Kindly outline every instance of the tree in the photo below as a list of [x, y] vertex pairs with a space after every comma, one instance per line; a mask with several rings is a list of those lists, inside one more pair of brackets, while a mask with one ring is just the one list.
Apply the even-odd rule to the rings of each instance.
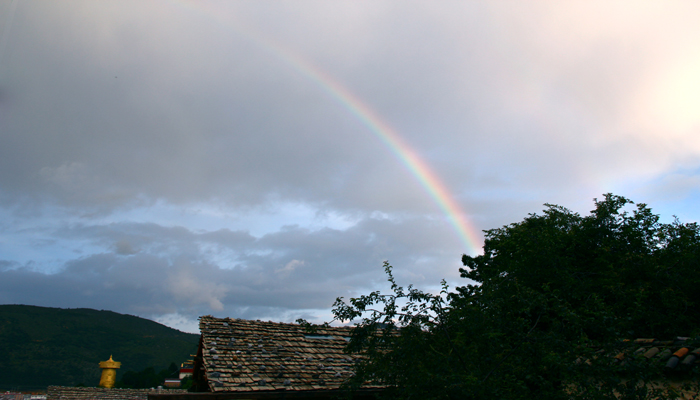
[[143, 370], [138, 372], [132, 371], [125, 372], [121, 380], [117, 382], [116, 387], [121, 388], [154, 388], [163, 385], [165, 379], [177, 379], [179, 370], [177, 366], [174, 362], [171, 362], [168, 368], [156, 373], [155, 367], [148, 367]]
[[650, 388], [645, 382], [662, 376], [660, 366], [634, 359], [617, 364], [612, 357], [626, 346], [621, 339], [644, 337], [665, 338], [700, 334], [697, 323], [700, 312], [700, 231], [695, 223], [683, 224], [678, 221], [663, 225], [644, 203], [631, 210], [632, 201], [607, 193], [602, 201], [595, 200], [595, 208], [587, 217], [548, 203], [542, 215], [531, 214], [520, 222], [485, 232], [484, 255], [472, 257], [464, 254], [461, 275], [473, 282], [450, 292], [444, 281], [441, 293], [436, 295], [420, 291], [410, 286], [405, 289], [395, 282], [390, 264], [384, 263], [392, 294], [373, 293], [345, 301], [337, 298], [333, 311], [336, 319], [343, 321], [360, 319], [348, 345], [348, 351], [367, 354], [366, 361], [358, 365], [355, 376], [349, 383], [350, 388], [368, 381], [377, 381], [389, 387], [385, 395], [391, 398], [503, 398], [569, 399], [674, 397], [666, 387]]

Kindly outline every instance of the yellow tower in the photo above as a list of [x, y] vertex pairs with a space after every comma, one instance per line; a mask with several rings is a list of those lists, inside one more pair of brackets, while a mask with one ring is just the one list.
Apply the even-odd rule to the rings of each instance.
[[110, 355], [110, 359], [99, 363], [100, 368], [102, 368], [102, 373], [101, 378], [99, 384], [100, 387], [108, 388], [112, 388], [116, 381], [116, 370], [120, 368], [122, 362], [117, 362], [112, 359], [112, 355]]

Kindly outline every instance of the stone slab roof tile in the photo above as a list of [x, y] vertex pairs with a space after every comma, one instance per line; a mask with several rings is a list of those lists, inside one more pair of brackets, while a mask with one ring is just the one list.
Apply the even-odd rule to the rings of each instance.
[[627, 357], [643, 357], [652, 361], [664, 363], [667, 371], [673, 372], [686, 371], [700, 364], [700, 347], [689, 338], [685, 337], [677, 337], [676, 339], [663, 341], [651, 338], [642, 338], [632, 341], [633, 346], [629, 347], [626, 351], [620, 353], [614, 358], [623, 363]]
[[213, 392], [276, 390], [320, 390], [337, 389], [352, 373], [352, 367], [361, 356], [343, 353], [352, 328], [342, 327], [319, 328], [314, 334], [309, 334], [302, 325], [225, 318], [221, 319], [210, 316], [200, 317], [200, 327], [202, 342], [202, 363], [209, 388]]

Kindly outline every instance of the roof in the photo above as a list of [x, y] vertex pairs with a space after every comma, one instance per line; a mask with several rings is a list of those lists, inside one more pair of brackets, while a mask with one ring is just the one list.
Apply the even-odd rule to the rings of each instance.
[[132, 389], [112, 388], [88, 387], [73, 387], [49, 386], [47, 389], [47, 399], [50, 400], [147, 400], [149, 394], [162, 393], [167, 393], [171, 395], [176, 394], [185, 394], [186, 390], [174, 389], [163, 390], [155, 389]]
[[614, 358], [624, 363], [626, 358], [632, 356], [643, 357], [652, 361], [663, 363], [666, 371], [673, 372], [682, 372], [687, 371], [697, 364], [700, 364], [700, 347], [692, 346], [698, 342], [686, 337], [678, 337], [673, 340], [664, 341], [656, 339], [646, 339], [642, 338], [634, 340], [628, 349], [634, 349], [634, 352], [620, 353]]
[[352, 376], [353, 365], [361, 360], [361, 356], [342, 352], [350, 338], [351, 327], [321, 327], [310, 335], [303, 326], [295, 324], [242, 320], [226, 318], [221, 319], [203, 315], [200, 319], [201, 342], [195, 373], [203, 378], [207, 390], [213, 392], [243, 392], [273, 390], [280, 391], [312, 391], [338, 389], [345, 380]]

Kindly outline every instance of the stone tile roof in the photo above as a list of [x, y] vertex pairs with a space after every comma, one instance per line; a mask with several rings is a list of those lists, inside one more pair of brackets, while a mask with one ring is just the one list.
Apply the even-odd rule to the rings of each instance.
[[0, 393], [0, 400], [24, 400], [24, 394], [18, 393], [11, 393], [7, 392], [9, 393]]
[[73, 387], [49, 386], [47, 390], [47, 400], [147, 400], [149, 394], [165, 393], [174, 394], [185, 394], [186, 390], [135, 389], [106, 388], [94, 387]]
[[686, 337], [677, 337], [677, 339], [665, 341], [651, 338], [647, 339], [642, 338], [631, 341], [627, 351], [619, 353], [614, 357], [623, 364], [628, 357], [641, 357], [664, 364], [666, 372], [684, 372], [689, 370], [700, 363], [700, 347], [693, 346], [693, 342], [698, 343]]
[[221, 319], [203, 315], [200, 319], [201, 339], [195, 374], [200, 376], [205, 382], [206, 389], [212, 392], [234, 392], [275, 390], [292, 391], [313, 391], [337, 389], [348, 378], [352, 375], [352, 366], [362, 358], [357, 355], [349, 355], [342, 352], [349, 338], [351, 328], [343, 327], [320, 328], [312, 335], [307, 332], [303, 326], [294, 324], [254, 321], [227, 318]]

